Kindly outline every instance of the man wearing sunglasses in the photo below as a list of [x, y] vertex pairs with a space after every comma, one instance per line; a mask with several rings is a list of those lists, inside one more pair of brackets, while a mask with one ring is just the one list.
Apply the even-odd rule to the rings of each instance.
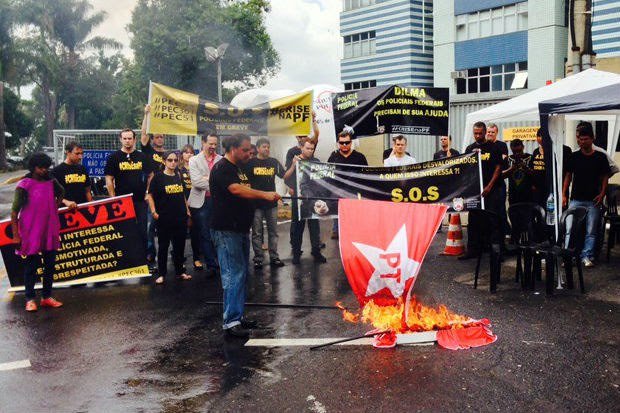
[[[358, 165], [367, 166], [368, 164], [366, 157], [361, 153], [351, 148], [353, 142], [351, 133], [347, 131], [343, 131], [338, 134], [337, 138], [338, 150], [334, 151], [329, 157], [327, 163], [334, 163], [352, 165]], [[338, 239], [338, 220], [334, 218], [332, 230], [331, 239]]]

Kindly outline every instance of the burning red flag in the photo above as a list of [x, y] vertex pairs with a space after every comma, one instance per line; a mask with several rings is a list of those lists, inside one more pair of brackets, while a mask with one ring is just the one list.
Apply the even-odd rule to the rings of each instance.
[[426, 253], [447, 209], [446, 205], [402, 203], [348, 199], [340, 199], [338, 207], [340, 224], [340, 251], [344, 269], [352, 289], [362, 307], [371, 299], [378, 305], [394, 305], [410, 291], [415, 281]]

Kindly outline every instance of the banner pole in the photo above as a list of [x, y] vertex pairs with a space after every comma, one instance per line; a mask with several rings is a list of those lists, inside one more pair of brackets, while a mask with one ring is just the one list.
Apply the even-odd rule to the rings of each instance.
[[[478, 161], [479, 175], [480, 189], [479, 193], [482, 194], [483, 190], [483, 185], [482, 166], [480, 152], [478, 149], [477, 155]], [[481, 209], [485, 210], [485, 206], [484, 197], [480, 196], [481, 202]]]
[[[151, 104], [152, 94], [152, 82], [153, 81], [149, 80], [149, 87], [148, 98], [148, 102], [149, 106]], [[150, 133], [150, 125], [151, 111], [149, 111], [149, 116], [147, 117], [146, 128], [147, 133]]]

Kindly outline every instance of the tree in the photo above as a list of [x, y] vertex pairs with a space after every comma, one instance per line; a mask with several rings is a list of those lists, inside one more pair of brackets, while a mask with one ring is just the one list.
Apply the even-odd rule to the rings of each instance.
[[13, 44], [11, 35], [12, 27], [14, 23], [14, 16], [12, 12], [12, 1], [8, 0], [0, 0], [0, 169], [6, 169], [7, 165], [6, 150], [6, 138], [5, 133], [6, 129], [4, 111], [4, 82], [9, 78], [13, 64]]
[[204, 47], [226, 43], [230, 44], [222, 62], [223, 81], [240, 82], [247, 87], [263, 85], [279, 68], [279, 59], [264, 25], [264, 17], [269, 8], [269, 0], [238, 0], [234, 1], [206, 0], [197, 0], [190, 2], [183, 0], [140, 0], [133, 12], [129, 29], [133, 36], [131, 44], [134, 51], [135, 62], [142, 85], [142, 95], [146, 100], [146, 83], [151, 80], [215, 99], [217, 89], [215, 65], [206, 61]]

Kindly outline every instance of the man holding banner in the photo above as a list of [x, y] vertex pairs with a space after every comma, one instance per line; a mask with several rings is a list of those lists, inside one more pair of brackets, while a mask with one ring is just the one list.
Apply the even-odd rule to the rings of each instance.
[[[499, 180], [501, 180], [501, 175], [502, 155], [495, 144], [486, 140], [486, 125], [482, 122], [476, 122], [473, 127], [473, 133], [475, 141], [466, 148], [465, 153], [475, 152], [479, 152], [482, 171], [482, 179], [483, 189], [481, 194], [483, 198], [484, 205], [484, 209], [495, 213], [501, 220], [501, 208], [506, 208], [501, 199], [502, 194], [499, 187]], [[472, 210], [469, 214], [469, 218], [467, 248], [466, 254], [459, 257], [459, 259], [468, 259], [477, 257], [482, 247], [482, 235], [483, 231], [492, 231], [491, 237], [495, 238], [499, 241], [502, 236], [499, 222], [491, 228], [485, 228], [481, 227], [481, 220], [480, 211]]]

